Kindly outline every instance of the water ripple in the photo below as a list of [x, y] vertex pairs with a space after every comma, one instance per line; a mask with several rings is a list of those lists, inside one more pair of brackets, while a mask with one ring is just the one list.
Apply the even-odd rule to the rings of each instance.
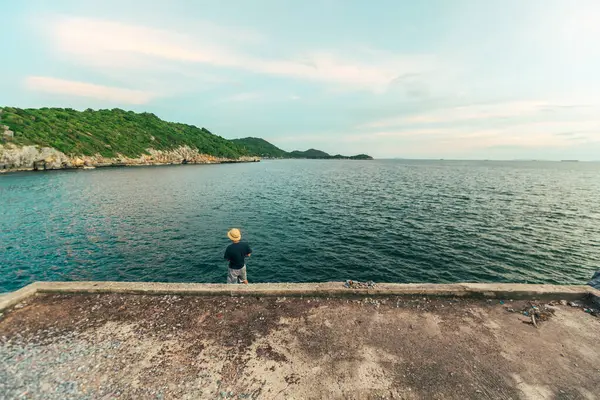
[[430, 161], [376, 161], [370, 162], [289, 160], [240, 165], [188, 166], [0, 175], [0, 291], [13, 290], [36, 280], [96, 280], [224, 282], [226, 271], [221, 255], [228, 242], [224, 234], [231, 226], [239, 226], [255, 250], [248, 267], [251, 281], [298, 282], [353, 279], [398, 282], [432, 282], [483, 281], [576, 284], [585, 282], [600, 265], [600, 163], [458, 162]]

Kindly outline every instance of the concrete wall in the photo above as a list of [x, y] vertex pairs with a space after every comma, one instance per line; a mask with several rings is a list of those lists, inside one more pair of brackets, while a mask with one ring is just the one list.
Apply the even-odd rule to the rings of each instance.
[[370, 289], [351, 289], [344, 287], [343, 282], [312, 283], [263, 283], [243, 285], [181, 283], [124, 282], [36, 282], [18, 290], [0, 297], [0, 312], [38, 293], [109, 293], [167, 295], [198, 295], [255, 296], [312, 296], [325, 297], [356, 296], [396, 296], [469, 297], [507, 299], [570, 300], [580, 300], [590, 297], [600, 304], [600, 291], [585, 285], [564, 286], [560, 285], [506, 284], [459, 283], [455, 284], [399, 284], [381, 283]]

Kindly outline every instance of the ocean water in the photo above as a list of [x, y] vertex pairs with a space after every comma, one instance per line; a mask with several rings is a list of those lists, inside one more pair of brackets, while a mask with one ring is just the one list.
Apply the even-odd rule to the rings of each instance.
[[365, 161], [275, 160], [249, 164], [171, 166], [7, 174], [0, 177], [0, 292], [11, 291], [37, 280], [96, 280], [194, 282], [225, 282], [227, 268], [222, 256], [227, 243], [226, 230], [238, 226], [255, 251], [247, 264], [250, 282], [298, 282], [354, 279], [393, 282], [514, 282], [568, 284], [584, 284], [600, 266], [600, 163], [369, 160]]

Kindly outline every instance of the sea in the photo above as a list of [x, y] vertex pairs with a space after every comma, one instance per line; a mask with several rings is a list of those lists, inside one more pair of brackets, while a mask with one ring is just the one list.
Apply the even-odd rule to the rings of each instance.
[[352, 280], [407, 283], [498, 282], [584, 284], [600, 266], [600, 163], [580, 162], [378, 160], [368, 161], [334, 160], [264, 160], [260, 163], [112, 168], [0, 174], [0, 292], [12, 291], [38, 280], [80, 281], [85, 280], [185, 282], [226, 282], [227, 265], [222, 255], [229, 242], [226, 231], [237, 226], [254, 251], [247, 263], [249, 282], [315, 282]]

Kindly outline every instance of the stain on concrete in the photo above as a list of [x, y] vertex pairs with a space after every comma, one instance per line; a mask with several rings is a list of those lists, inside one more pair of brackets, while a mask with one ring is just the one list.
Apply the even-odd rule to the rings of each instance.
[[27, 393], [25, 398], [136, 398], [195, 399], [199, 398], [276, 399], [599, 399], [600, 353], [597, 344], [600, 320], [576, 308], [556, 305], [556, 315], [538, 327], [523, 323], [527, 317], [506, 311], [508, 307], [518, 310], [529, 304], [524, 301], [506, 302], [473, 299], [385, 297], [356, 299], [342, 298], [302, 298], [104, 294], [64, 295], [39, 295], [6, 312], [0, 322], [0, 381], [9, 398]]

